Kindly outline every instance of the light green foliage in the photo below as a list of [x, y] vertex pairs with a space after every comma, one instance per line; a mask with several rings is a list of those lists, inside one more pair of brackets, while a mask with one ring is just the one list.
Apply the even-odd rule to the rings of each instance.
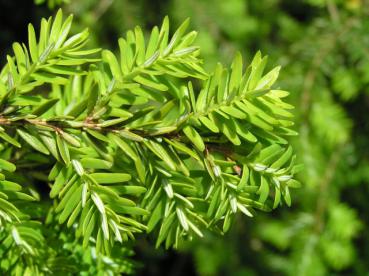
[[34, 1], [36, 5], [40, 5], [46, 3], [47, 3], [48, 8], [53, 9], [57, 7], [62, 4], [66, 3], [70, 3], [70, 0], [34, 0]]
[[[129, 241], [142, 233], [153, 232], [157, 239], [156, 245], [165, 244], [166, 248], [179, 246], [183, 240], [204, 236], [206, 230], [222, 233], [227, 232], [238, 213], [251, 217], [259, 210], [268, 211], [284, 203], [291, 206], [290, 189], [301, 185], [293, 177], [299, 170], [292, 148], [284, 137], [293, 135], [291, 106], [283, 101], [288, 92], [272, 88], [279, 74], [280, 66], [265, 72], [267, 60], [259, 51], [248, 66], [239, 53], [228, 70], [219, 63], [214, 72], [209, 74], [203, 68], [198, 46], [192, 45], [197, 32], [187, 32], [189, 21], [185, 20], [171, 36], [168, 17], [159, 28], [155, 26], [148, 37], [138, 26], [117, 41], [119, 50], [116, 54], [106, 49], [91, 49], [86, 47], [89, 34], [87, 30], [70, 36], [72, 17], [64, 19], [60, 10], [55, 17], [42, 20], [40, 33], [36, 33], [32, 25], [28, 27], [28, 44], [13, 43], [14, 56], [8, 55], [6, 64], [0, 74], [0, 131], [1, 145], [0, 218], [0, 265], [2, 270], [17, 275], [51, 274], [66, 270], [75, 271], [75, 263], [95, 263], [88, 273], [107, 272], [115, 273], [132, 271], [132, 264], [120, 261], [122, 256], [129, 255]], [[42, 195], [42, 204], [34, 203], [36, 210], [29, 210], [31, 204], [26, 200], [39, 200], [40, 185], [50, 185], [49, 201]], [[52, 238], [66, 245], [53, 247], [47, 243]]]
[[[367, 122], [368, 74], [368, 35], [364, 32], [368, 27], [368, 9], [365, 1], [320, 1], [316, 0], [298, 1], [276, 0], [250, 1], [190, 1], [172, 0], [171, 11], [178, 20], [190, 14], [197, 29], [203, 28], [212, 33], [201, 41], [207, 46], [202, 48], [202, 54], [217, 57], [222, 56], [226, 60], [234, 49], [244, 49], [246, 55], [250, 54], [250, 47], [256, 47], [268, 52], [271, 58], [284, 65], [278, 83], [297, 93], [292, 94], [300, 135], [291, 139], [300, 162], [304, 164], [304, 169], [298, 177], [306, 185], [297, 192], [295, 209], [277, 213], [273, 216], [257, 217], [256, 223], [252, 225], [246, 222], [222, 241], [210, 238], [192, 248], [200, 275], [240, 274], [245, 275], [330, 275], [343, 274], [362, 275], [368, 272], [367, 234], [357, 225], [363, 225], [367, 229], [366, 215], [367, 211], [368, 163], [368, 126]], [[229, 14], [238, 19], [241, 38], [234, 37], [226, 28], [234, 21], [229, 20], [229, 25], [222, 23], [230, 18]], [[242, 31], [245, 20], [251, 21], [247, 35]], [[338, 229], [352, 234], [338, 238], [337, 233]], [[218, 248], [230, 255], [224, 256]], [[187, 7], [186, 12], [181, 12], [183, 7]], [[248, 268], [248, 274], [241, 274]], [[221, 10], [229, 4], [228, 9]]]
[[338, 105], [334, 103], [329, 100], [321, 100], [323, 101], [313, 104], [312, 109], [310, 113], [311, 119], [310, 117], [311, 123], [315, 130], [318, 138], [322, 139], [322, 143], [325, 143], [328, 147], [333, 146], [339, 145], [347, 142], [351, 128], [351, 123], [346, 116], [343, 109]]

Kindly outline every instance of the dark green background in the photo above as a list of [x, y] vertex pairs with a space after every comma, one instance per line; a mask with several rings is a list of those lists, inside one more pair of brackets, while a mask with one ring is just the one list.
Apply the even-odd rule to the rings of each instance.
[[55, 0], [37, 6], [30, 0], [0, 0], [0, 50], [1, 64], [5, 64], [5, 55], [10, 52], [12, 41], [27, 41], [27, 25], [30, 21], [38, 28], [41, 17], [55, 14], [55, 8], [61, 6], [65, 13], [75, 13], [75, 31], [88, 26], [91, 31], [91, 44], [116, 49], [118, 37], [122, 36], [129, 28], [139, 25], [148, 30], [153, 26], [159, 24], [165, 15], [169, 15], [172, 25], [177, 26], [187, 17], [191, 18], [192, 28], [199, 31], [198, 43], [202, 48], [202, 54], [209, 72], [219, 60], [228, 66], [236, 51], [240, 51], [249, 62], [258, 49], [270, 56], [269, 66], [280, 64], [283, 68], [277, 86], [291, 92], [288, 102], [295, 105], [296, 124], [294, 129], [301, 133], [292, 142], [305, 169], [299, 176], [304, 187], [293, 192], [293, 204], [291, 208], [282, 207], [271, 213], [260, 214], [254, 219], [240, 217], [227, 235], [222, 237], [209, 234], [202, 240], [193, 241], [177, 252], [153, 249], [153, 238], [142, 237], [137, 243], [135, 259], [142, 263], [137, 270], [137, 275], [338, 275], [369, 275], [369, 114], [369, 2], [364, 0], [222, 0], [136, 0], [77, 0], [58, 5]]

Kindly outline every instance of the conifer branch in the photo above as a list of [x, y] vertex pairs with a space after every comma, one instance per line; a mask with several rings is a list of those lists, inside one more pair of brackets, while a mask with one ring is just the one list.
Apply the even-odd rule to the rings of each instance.
[[[151, 233], [157, 237], [157, 246], [176, 247], [187, 237], [197, 236], [202, 237], [205, 229], [220, 232], [227, 232], [238, 212], [251, 217], [259, 210], [269, 211], [283, 204], [291, 205], [290, 189], [301, 185], [293, 177], [299, 170], [292, 148], [284, 137], [297, 134], [289, 128], [293, 125], [291, 110], [292, 106], [282, 100], [289, 92], [272, 88], [279, 74], [279, 66], [264, 74], [267, 59], [259, 51], [245, 71], [241, 55], [237, 54], [229, 70], [220, 65], [210, 75], [203, 70], [198, 47], [192, 45], [197, 32], [185, 33], [189, 23], [187, 19], [170, 37], [169, 20], [165, 18], [161, 28], [154, 27], [147, 41], [139, 26], [119, 40], [119, 55], [107, 50], [85, 48], [89, 36], [86, 30], [69, 38], [72, 16], [64, 21], [60, 10], [54, 19], [43, 20], [38, 41], [30, 24], [28, 45], [14, 44], [14, 56], [8, 56], [6, 65], [0, 73], [0, 137], [2, 149], [0, 159], [0, 237], [11, 242], [0, 244], [0, 254], [6, 254], [5, 246], [16, 253], [20, 244], [23, 249], [22, 258], [29, 258], [29, 263], [18, 259], [6, 269], [25, 271], [57, 270], [53, 259], [65, 254], [65, 249], [55, 250], [48, 246], [47, 226], [56, 229], [55, 238], [59, 240], [64, 232], [75, 233], [75, 243], [84, 248], [94, 248], [98, 257], [113, 256], [113, 250], [125, 248], [127, 241], [144, 232]], [[24, 200], [38, 200], [39, 181], [50, 186], [48, 208], [37, 217], [24, 207]], [[38, 232], [28, 239], [32, 232], [33, 221], [39, 221]], [[37, 242], [43, 245], [38, 251], [32, 252]], [[201, 83], [198, 92], [193, 86], [193, 82]], [[50, 171], [34, 172], [40, 167]], [[32, 162], [32, 166], [25, 166], [25, 162]], [[46, 260], [53, 264], [45, 267]], [[45, 222], [39, 217], [47, 217]]]

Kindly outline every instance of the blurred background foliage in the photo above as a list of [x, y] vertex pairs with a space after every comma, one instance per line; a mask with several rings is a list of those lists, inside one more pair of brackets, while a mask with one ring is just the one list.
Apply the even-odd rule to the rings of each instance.
[[177, 26], [187, 17], [191, 18], [192, 28], [199, 32], [197, 44], [201, 46], [206, 68], [210, 71], [219, 59], [228, 66], [236, 51], [240, 51], [248, 61], [259, 50], [268, 55], [272, 65], [281, 64], [283, 68], [278, 85], [291, 92], [289, 102], [295, 105], [296, 129], [301, 134], [292, 141], [305, 168], [299, 177], [304, 187], [294, 191], [292, 208], [284, 207], [268, 214], [259, 213], [255, 219], [240, 218], [229, 233], [222, 238], [209, 234], [203, 240], [190, 242], [177, 252], [153, 249], [151, 242], [142, 238], [134, 250], [136, 260], [144, 260], [136, 271], [136, 275], [198, 275], [202, 276], [221, 275], [369, 275], [369, 115], [369, 1], [365, 0], [176, 0], [37, 0], [33, 2], [28, 0], [0, 0], [0, 46], [2, 63], [13, 41], [26, 41], [26, 24], [32, 22], [37, 27], [41, 17], [54, 14], [57, 7], [61, 6], [65, 13], [74, 13], [76, 23], [74, 27], [77, 31], [87, 26], [91, 29], [91, 45], [116, 49], [118, 37], [122, 36], [129, 28], [139, 25], [147, 30], [159, 23], [165, 15], [169, 15], [172, 23]]

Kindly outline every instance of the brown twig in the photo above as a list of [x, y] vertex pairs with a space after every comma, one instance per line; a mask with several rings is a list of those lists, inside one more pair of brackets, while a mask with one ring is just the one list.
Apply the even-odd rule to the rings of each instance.
[[334, 1], [330, 0], [327, 0], [327, 6], [328, 12], [330, 16], [333, 23], [338, 24], [340, 23], [340, 18], [338, 10], [336, 5]]

